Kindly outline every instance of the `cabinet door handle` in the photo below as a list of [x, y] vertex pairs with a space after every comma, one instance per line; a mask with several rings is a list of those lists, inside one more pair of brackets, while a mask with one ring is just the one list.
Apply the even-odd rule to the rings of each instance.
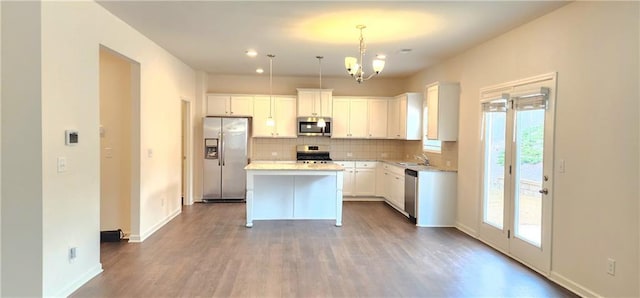
[[399, 180], [399, 177], [395, 177], [396, 180]]

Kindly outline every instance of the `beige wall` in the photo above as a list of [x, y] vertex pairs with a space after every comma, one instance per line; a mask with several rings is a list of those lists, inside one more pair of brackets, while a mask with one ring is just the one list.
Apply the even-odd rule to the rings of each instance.
[[41, 2], [22, 3], [1, 1], [2, 17], [2, 56], [1, 113], [2, 123], [1, 132], [2, 172], [1, 212], [2, 262], [0, 266], [2, 281], [1, 297], [30, 296], [41, 296], [43, 287], [42, 267], [44, 254], [43, 247], [43, 176], [42, 138], [43, 134], [43, 119], [37, 116], [42, 115], [41, 60], [41, 52], [42, 46], [40, 37], [41, 27], [40, 16]]
[[[131, 156], [134, 163], [134, 181], [139, 178], [139, 186], [132, 185], [135, 196], [132, 212], [139, 212], [139, 221], [131, 223], [133, 230], [138, 230], [137, 238], [144, 239], [180, 212], [181, 153], [181, 98], [193, 99], [195, 91], [195, 71], [94, 2], [45, 2], [38, 12], [42, 32], [37, 39], [42, 41], [42, 48], [35, 57], [42, 59], [42, 92], [42, 112], [30, 115], [42, 115], [42, 146], [35, 148], [42, 159], [42, 172], [30, 178], [42, 177], [42, 206], [40, 214], [42, 233], [33, 232], [42, 240], [42, 260], [39, 264], [40, 272], [32, 272], [33, 277], [42, 276], [42, 290], [37, 296], [66, 296], [102, 270], [99, 256], [100, 202], [99, 75], [99, 47], [103, 45], [139, 64], [139, 68], [133, 70], [134, 74], [139, 71], [139, 83], [132, 84], [133, 93], [140, 98], [134, 104], [134, 114], [139, 115], [133, 126], [133, 139], [139, 142], [136, 154]], [[80, 143], [74, 147], [64, 146], [64, 129], [77, 129], [80, 134]], [[67, 156], [67, 172], [58, 175], [55, 169], [57, 156]], [[78, 256], [74, 262], [67, 260], [68, 248], [76, 245]], [[39, 117], [34, 118], [31, 125], [36, 124]], [[30, 234], [30, 230], [20, 230], [24, 234]]]
[[[558, 71], [555, 148], [555, 158], [566, 160], [566, 173], [555, 173], [553, 204], [552, 278], [586, 295], [598, 295], [615, 297], [640, 295], [638, 287], [639, 273], [639, 189], [639, 122], [639, 74], [639, 4], [635, 2], [574, 2], [536, 20], [471, 49], [464, 53], [414, 76], [409, 87], [410, 91], [419, 91], [426, 84], [436, 81], [457, 81], [461, 83], [458, 176], [458, 225], [472, 233], [478, 232], [479, 210], [480, 123], [479, 88], [544, 73]], [[616, 259], [616, 276], [606, 274], [606, 261], [608, 257]]]
[[130, 225], [131, 219], [131, 154], [132, 150], [131, 143], [132, 94], [131, 83], [131, 63], [106, 49], [100, 48], [100, 123], [103, 134], [100, 138], [100, 146], [101, 152], [100, 161], [100, 231], [122, 229], [128, 235], [131, 231]]
[[[405, 92], [405, 84], [407, 80], [402, 78], [386, 78], [382, 75], [360, 84], [347, 75], [343, 77], [336, 78], [332, 77], [323, 77], [323, 89], [333, 89], [333, 96], [394, 96]], [[232, 93], [255, 94], [269, 94], [269, 78], [268, 74], [246, 76], [224, 75], [208, 74], [208, 92], [213, 93]], [[288, 95], [297, 95], [297, 88], [318, 88], [319, 84], [319, 77], [299, 77], [279, 76], [273, 75], [273, 94]]]

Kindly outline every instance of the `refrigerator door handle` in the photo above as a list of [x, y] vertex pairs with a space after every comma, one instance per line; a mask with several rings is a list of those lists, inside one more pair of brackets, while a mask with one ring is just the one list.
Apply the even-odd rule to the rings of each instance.
[[223, 152], [222, 149], [222, 137], [221, 133], [218, 133], [218, 138], [220, 142], [219, 151], [218, 161], [218, 165], [220, 166], [222, 165], [221, 162]]
[[221, 133], [221, 141], [222, 153], [221, 157], [222, 161], [222, 166], [225, 166], [225, 159], [226, 155], [225, 148], [224, 133]]

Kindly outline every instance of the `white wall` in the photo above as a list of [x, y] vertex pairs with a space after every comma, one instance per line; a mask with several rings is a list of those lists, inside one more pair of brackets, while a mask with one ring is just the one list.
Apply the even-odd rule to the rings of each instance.
[[[132, 212], [139, 208], [141, 221], [132, 224], [132, 229], [139, 228], [139, 238], [144, 239], [180, 212], [180, 126], [180, 97], [193, 98], [195, 87], [195, 74], [193, 70], [123, 22], [94, 2], [43, 2], [41, 11], [42, 49], [42, 146], [39, 151], [43, 160], [43, 227], [42, 296], [67, 295], [101, 270], [99, 255], [99, 199], [100, 195], [99, 162], [99, 48], [101, 44], [140, 64], [140, 120], [134, 127], [140, 126], [139, 132], [133, 131], [133, 135], [140, 134], [140, 151], [137, 157], [140, 161], [140, 176], [139, 206], [132, 206]], [[70, 128], [78, 129], [81, 143], [72, 148], [64, 145], [63, 131]], [[57, 174], [55, 168], [57, 156], [67, 156], [68, 172]], [[78, 256], [74, 263], [66, 260], [69, 246], [78, 246]], [[147, 154], [149, 149], [153, 151], [152, 157]]]
[[[461, 83], [459, 145], [458, 223], [461, 227], [472, 233], [477, 233], [479, 210], [480, 123], [479, 88], [554, 71], [558, 72], [556, 123], [555, 158], [566, 160], [566, 173], [556, 173], [553, 203], [552, 277], [584, 295], [598, 295], [615, 297], [640, 295], [638, 287], [639, 273], [639, 159], [639, 53], [639, 2], [574, 2], [472, 49], [439, 65], [426, 70], [413, 77], [410, 84], [411, 91], [420, 91], [428, 83], [435, 81], [457, 81]], [[606, 274], [606, 261], [608, 257], [616, 259], [616, 276]]]
[[100, 147], [101, 151], [100, 162], [100, 227], [100, 231], [122, 229], [128, 235], [131, 231], [130, 225], [131, 217], [131, 133], [132, 111], [131, 70], [132, 66], [130, 62], [104, 48], [100, 48], [99, 83], [100, 95], [100, 122], [101, 128]]
[[0, 296], [4, 297], [23, 296], [39, 296], [42, 292], [42, 260], [43, 256], [42, 183], [42, 137], [41, 100], [40, 75], [41, 71], [40, 8], [40, 2], [21, 3], [11, 2], [2, 2], [2, 54], [2, 111], [1, 143], [2, 159], [2, 200], [1, 204], [2, 250], [2, 292]]

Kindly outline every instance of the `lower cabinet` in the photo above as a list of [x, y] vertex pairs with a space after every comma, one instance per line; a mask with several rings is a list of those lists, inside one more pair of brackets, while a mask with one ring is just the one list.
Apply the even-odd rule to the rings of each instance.
[[387, 201], [398, 209], [404, 211], [404, 168], [390, 165], [386, 163], [382, 165], [382, 176], [384, 187], [383, 196]]
[[377, 162], [373, 161], [337, 161], [335, 162], [345, 168], [344, 175], [343, 196], [375, 196], [376, 194], [375, 190], [376, 178], [376, 170]]

